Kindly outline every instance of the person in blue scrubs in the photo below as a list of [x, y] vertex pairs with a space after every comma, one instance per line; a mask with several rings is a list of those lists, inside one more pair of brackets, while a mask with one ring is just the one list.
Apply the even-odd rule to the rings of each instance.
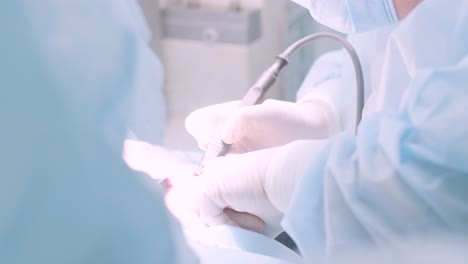
[[34, 1], [15, 0], [0, 2], [0, 30], [2, 37], [0, 44], [0, 118], [2, 125], [0, 134], [0, 263], [197, 263], [197, 259], [186, 244], [179, 225], [170, 215], [165, 207], [159, 189], [144, 176], [131, 171], [122, 160], [122, 147], [128, 128], [140, 132], [127, 122], [132, 108], [129, 102], [136, 90], [151, 86], [157, 87], [161, 75], [159, 64], [147, 45], [142, 19], [133, 8], [136, 4], [125, 0], [66, 1], [56, 0]]
[[[208, 163], [202, 176], [194, 180], [200, 184], [200, 215], [209, 226], [236, 222], [235, 215], [226, 212], [231, 210], [256, 216], [264, 221], [264, 233], [273, 234], [284, 229], [292, 236], [303, 256], [310, 261], [317, 256], [330, 256], [352, 251], [361, 247], [384, 249], [392, 248], [404, 240], [445, 235], [468, 235], [468, 213], [466, 189], [468, 182], [465, 158], [468, 154], [468, 126], [464, 125], [468, 113], [465, 109], [468, 92], [465, 88], [468, 81], [468, 4], [461, 0], [454, 1], [449, 4], [442, 0], [402, 1], [395, 0], [395, 13], [401, 21], [389, 32], [381, 68], [378, 73], [380, 80], [368, 97], [364, 117], [356, 134], [345, 130], [319, 140], [296, 141], [286, 145], [255, 151], [215, 159]], [[358, 1], [333, 1], [344, 4], [345, 8], [334, 8], [330, 5], [310, 11], [319, 22], [325, 17], [324, 24], [349, 32], [369, 29], [368, 25], [385, 26], [384, 20], [366, 20], [361, 11], [372, 11], [367, 18], [373, 18], [387, 8], [375, 10], [373, 5], [358, 7]], [[237, 119], [248, 123], [230, 121], [228, 116], [224, 137], [234, 145], [240, 138], [235, 134], [259, 127], [256, 119]], [[310, 10], [330, 1], [305, 1]], [[329, 116], [341, 118], [339, 111], [331, 111], [321, 115], [327, 121]], [[279, 135], [290, 128], [277, 129]], [[386, 5], [392, 1], [375, 1]], [[269, 133], [256, 133], [261, 137]], [[241, 128], [238, 124], [250, 124]], [[318, 15], [322, 11], [332, 12]]]

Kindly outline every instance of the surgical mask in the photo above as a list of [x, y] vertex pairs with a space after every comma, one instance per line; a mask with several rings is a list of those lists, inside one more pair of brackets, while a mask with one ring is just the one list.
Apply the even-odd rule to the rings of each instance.
[[308, 9], [316, 21], [331, 28], [344, 33], [348, 33], [368, 31], [380, 27], [393, 24], [399, 20], [393, 4], [393, 0], [291, 0]]

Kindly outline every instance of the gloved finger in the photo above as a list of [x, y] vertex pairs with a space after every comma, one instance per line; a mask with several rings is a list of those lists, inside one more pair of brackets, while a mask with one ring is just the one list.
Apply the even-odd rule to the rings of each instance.
[[209, 226], [229, 225], [237, 227], [241, 227], [237, 223], [230, 218], [228, 214], [226, 214], [223, 208], [216, 204], [210, 199], [208, 197], [202, 196], [199, 206], [199, 214], [201, 219]]
[[206, 146], [209, 141], [213, 136], [221, 127], [223, 125], [226, 118], [229, 115], [236, 109], [240, 102], [238, 101], [234, 101], [221, 104], [205, 107], [197, 110], [192, 113], [186, 118], [185, 125], [187, 132], [193, 136], [197, 140], [199, 147], [205, 150]]
[[224, 209], [224, 211], [229, 217], [241, 227], [248, 230], [259, 233], [262, 233], [265, 227], [265, 223], [263, 220], [256, 216], [248, 213], [240, 212], [234, 210], [229, 208]]
[[256, 131], [254, 127], [259, 120], [260, 119], [258, 113], [260, 107], [261, 110], [261, 106], [250, 106], [248, 107], [240, 108], [227, 117], [221, 130], [221, 137], [226, 144], [233, 145], [239, 143], [243, 139], [249, 136], [250, 133]]
[[[262, 145], [261, 141], [264, 141], [264, 138], [271, 136], [271, 133], [277, 133], [278, 129], [286, 129], [280, 125], [282, 124], [277, 122], [283, 113], [283, 112], [291, 108], [295, 105], [291, 103], [273, 100], [266, 100], [263, 104], [241, 108], [231, 114], [226, 120], [221, 133], [224, 142], [231, 145], [239, 144], [244, 141], [253, 141], [260, 145]], [[250, 151], [256, 150], [258, 149], [250, 149]], [[266, 147], [272, 147], [267, 145]]]
[[239, 153], [237, 149], [246, 149], [250, 151], [280, 146], [295, 140], [309, 138], [310, 136], [319, 138], [328, 132], [323, 132], [322, 124], [326, 124], [323, 114], [315, 104], [298, 104], [289, 102], [274, 100], [266, 100], [263, 104], [239, 109], [230, 116], [226, 121], [222, 131], [222, 138], [225, 143], [232, 145], [232, 153]]

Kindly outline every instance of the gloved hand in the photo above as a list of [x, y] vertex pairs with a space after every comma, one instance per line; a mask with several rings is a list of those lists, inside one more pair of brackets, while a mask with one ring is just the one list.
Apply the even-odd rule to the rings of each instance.
[[[174, 152], [159, 146], [140, 141], [126, 140], [124, 144], [123, 158], [132, 169], [146, 174], [157, 180], [160, 180], [168, 177], [165, 182], [165, 199], [166, 205], [173, 215], [177, 217], [184, 229], [203, 227], [207, 225], [199, 218], [199, 209], [197, 201], [200, 193], [200, 189], [197, 184], [199, 182], [193, 177], [193, 173], [198, 165], [185, 156], [181, 156]], [[263, 229], [264, 224], [262, 220], [255, 216], [243, 213], [240, 213], [230, 209], [224, 211], [232, 220], [229, 224], [236, 226], [241, 226], [247, 229], [260, 233]]]
[[206, 150], [207, 145], [212, 136], [219, 131], [224, 142], [231, 145], [230, 153], [243, 153], [268, 148], [280, 146], [296, 140], [307, 139], [320, 139], [328, 137], [338, 131], [336, 116], [327, 104], [319, 100], [305, 100], [299, 103], [295, 103], [273, 100], [267, 100], [262, 104], [238, 109], [239, 101], [230, 102], [203, 108], [192, 113], [186, 120], [186, 129], [198, 142], [200, 149]]
[[259, 217], [265, 224], [262, 233], [271, 236], [277, 236], [282, 230], [280, 225], [283, 215], [286, 211], [298, 180], [306, 174], [309, 157], [307, 153], [312, 150], [317, 141], [298, 141], [282, 147], [269, 149], [237, 155], [231, 155], [214, 159], [207, 163], [203, 174], [196, 178], [201, 197], [199, 201], [199, 213], [202, 220], [210, 226], [236, 223], [245, 228], [251, 229], [234, 219], [232, 215], [226, 212], [226, 207], [239, 212], [244, 212]]

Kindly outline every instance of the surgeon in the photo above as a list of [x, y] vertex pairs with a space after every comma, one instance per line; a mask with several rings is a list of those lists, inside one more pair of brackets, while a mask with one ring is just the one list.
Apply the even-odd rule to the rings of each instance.
[[[274, 100], [266, 100], [263, 104], [247, 108], [237, 109], [238, 101], [206, 107], [196, 111], [189, 116], [186, 121], [187, 130], [198, 140], [200, 146], [204, 151], [214, 132], [222, 126], [223, 140], [230, 145], [229, 153], [243, 153], [261, 149], [279, 146], [301, 139], [321, 139], [331, 137], [345, 130], [354, 132], [356, 121], [356, 103], [355, 70], [348, 54], [343, 49], [323, 55], [312, 67], [297, 94], [297, 103]], [[319, 20], [329, 26], [348, 34], [348, 39], [357, 51], [364, 72], [366, 106], [364, 112], [369, 113], [377, 111], [370, 98], [376, 95], [376, 89], [382, 81], [381, 74], [385, 56], [385, 51], [390, 32], [394, 29], [398, 17], [397, 12], [403, 17], [407, 16], [411, 6], [406, 2], [401, 1], [396, 8], [387, 2], [382, 2], [381, 9], [373, 10], [386, 20], [379, 26], [363, 30], [345, 29], [344, 25], [334, 26], [329, 19]], [[362, 20], [354, 23], [363, 23], [372, 17], [366, 16]], [[402, 94], [402, 90], [394, 91], [394, 95]], [[299, 2], [305, 6], [305, 2]]]
[[[325, 54], [318, 59], [309, 72], [297, 94], [297, 103], [269, 99], [260, 105], [241, 109], [237, 109], [238, 101], [206, 107], [196, 111], [187, 118], [186, 126], [188, 130], [199, 142], [201, 148], [205, 149], [209, 140], [220, 124], [224, 122], [224, 141], [232, 144], [228, 153], [243, 153], [261, 149], [283, 145], [299, 139], [316, 139], [329, 138], [344, 130], [355, 131], [356, 119], [356, 95], [354, 67], [348, 54], [342, 49]], [[373, 92], [373, 88], [379, 85], [386, 44], [388, 36], [394, 25], [389, 25], [370, 31], [349, 34], [348, 38], [359, 55], [364, 74], [366, 100]], [[249, 222], [249, 227], [256, 231], [261, 230], [263, 225], [255, 220]], [[236, 215], [236, 222], [243, 221], [246, 216]], [[268, 234], [272, 236], [278, 235], [279, 229]], [[374, 111], [368, 104], [367, 112]], [[228, 208], [227, 213], [233, 214]]]
[[141, 14], [133, 1], [122, 0], [70, 1], [53, 0], [35, 1], [0, 1], [0, 30], [2, 37], [0, 44], [0, 118], [1, 122], [0, 139], [0, 263], [197, 263], [197, 259], [187, 246], [178, 224], [168, 214], [157, 188], [142, 176], [131, 171], [121, 159], [122, 146], [128, 126], [126, 115], [132, 109], [129, 101], [135, 89], [146, 88], [160, 72], [159, 64], [147, 45]]
[[[264, 232], [272, 234], [284, 228], [294, 239], [305, 258], [334, 255], [369, 246], [381, 249], [395, 246], [402, 240], [442, 234], [468, 234], [468, 210], [466, 193], [468, 168], [464, 160], [468, 149], [468, 127], [463, 123], [468, 117], [464, 107], [468, 94], [465, 88], [468, 81], [468, 4], [462, 0], [453, 1], [449, 5], [441, 0], [410, 1], [396, 0], [367, 3], [344, 1], [312, 1], [304, 3], [318, 21], [338, 30], [349, 32], [368, 30], [401, 21], [391, 32], [386, 45], [379, 82], [367, 99], [365, 113], [356, 136], [350, 131], [339, 132], [329, 139], [297, 141], [284, 146], [215, 159], [208, 163], [202, 176], [194, 180], [202, 189], [199, 207], [201, 218], [211, 226], [233, 222], [232, 215], [226, 213], [227, 208], [259, 217], [265, 222]], [[240, 119], [219, 117], [219, 125], [222, 129], [226, 143], [233, 143], [239, 153], [256, 140], [248, 141], [242, 133], [262, 126], [261, 120], [247, 117]], [[338, 115], [330, 106], [327, 112], [312, 115], [319, 116], [319, 124], [326, 123]], [[301, 128], [303, 115], [288, 127], [274, 130], [279, 134], [295, 131], [292, 127]], [[256, 149], [268, 148], [268, 142], [261, 142]], [[210, 135], [198, 137], [201, 146]], [[283, 111], [278, 111], [281, 123]], [[327, 137], [331, 129], [320, 136]], [[269, 133], [257, 133], [259, 137]]]

